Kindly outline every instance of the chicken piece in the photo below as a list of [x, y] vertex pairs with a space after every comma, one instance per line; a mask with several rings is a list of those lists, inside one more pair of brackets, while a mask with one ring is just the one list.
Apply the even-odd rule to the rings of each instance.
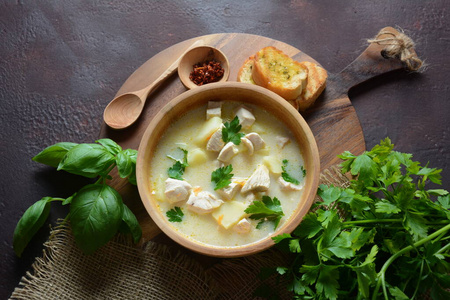
[[165, 196], [168, 201], [173, 204], [173, 203], [177, 203], [183, 201], [184, 201], [188, 198], [190, 191], [191, 193], [192, 186], [188, 183], [186, 181], [170, 178], [168, 178], [165, 182]]
[[257, 167], [257, 168], [249, 178], [245, 184], [242, 188], [241, 193], [254, 192], [261, 192], [266, 191], [269, 189], [270, 183], [269, 171], [265, 165], [261, 165]]
[[247, 150], [247, 152], [249, 155], [253, 155], [254, 149], [254, 147], [251, 141], [248, 139], [244, 137], [242, 137], [241, 140], [242, 144], [246, 146]]
[[290, 141], [291, 140], [287, 137], [280, 136], [276, 136], [275, 138], [277, 146], [281, 149], [283, 149]]
[[217, 159], [222, 162], [224, 163], [228, 163], [239, 151], [235, 144], [232, 142], [228, 142], [222, 149], [219, 154]]
[[257, 151], [264, 148], [265, 146], [265, 142], [258, 133], [254, 132], [253, 132], [245, 135], [244, 138], [246, 138], [251, 141], [253, 145], [254, 151]]
[[257, 199], [256, 195], [253, 193], [248, 193], [245, 198], [245, 204], [249, 204], [248, 205], [252, 203]]
[[222, 136], [222, 130], [223, 126], [216, 131], [214, 133], [208, 141], [207, 144], [206, 148], [208, 151], [219, 152], [221, 151], [225, 144], [223, 141]]
[[201, 191], [196, 194], [192, 192], [189, 197], [188, 201], [186, 203], [187, 209], [198, 214], [205, 214], [210, 213], [216, 208], [222, 205], [223, 201], [217, 198], [212, 194], [205, 191]]
[[238, 233], [245, 234], [243, 233], [248, 233], [251, 231], [252, 227], [250, 222], [245, 218], [244, 218], [238, 222], [233, 228], [234, 231]]
[[282, 190], [293, 191], [298, 191], [302, 190], [303, 186], [301, 185], [297, 185], [286, 181], [280, 176], [278, 180], [278, 181], [280, 185]]
[[225, 200], [229, 200], [233, 199], [233, 198], [238, 191], [242, 188], [243, 184], [242, 182], [246, 182], [244, 178], [232, 178], [231, 181], [231, 183], [227, 186], [221, 189], [218, 189], [217, 191]]
[[210, 101], [209, 100], [208, 105], [206, 112], [206, 120], [208, 120], [213, 117], [221, 117], [221, 112], [222, 102], [218, 101]]
[[246, 108], [242, 106], [237, 110], [236, 115], [238, 117], [240, 125], [243, 127], [241, 128], [247, 129], [251, 127], [255, 121], [255, 118], [253, 114]]

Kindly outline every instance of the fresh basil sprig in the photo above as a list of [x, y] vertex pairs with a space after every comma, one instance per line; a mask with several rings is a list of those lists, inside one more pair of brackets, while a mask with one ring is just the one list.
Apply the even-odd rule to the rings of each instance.
[[117, 166], [120, 178], [128, 178], [129, 183], [136, 184], [136, 165], [137, 151], [133, 149], [125, 149], [110, 139], [101, 139], [91, 144], [81, 144], [62, 142], [48, 147], [35, 156], [33, 160], [71, 173], [89, 178], [99, 177], [96, 183], [87, 185], [71, 196], [65, 199], [61, 198], [44, 197], [27, 209], [18, 223], [14, 232], [13, 245], [16, 255], [20, 257], [26, 246], [39, 229], [43, 225], [49, 214], [51, 202], [56, 201], [61, 201], [63, 205], [70, 204], [70, 212], [66, 219], [70, 220], [70, 224], [77, 244], [85, 253], [92, 253], [105, 244], [120, 230], [121, 232], [131, 234], [135, 243], [141, 239], [142, 231], [135, 216], [127, 206], [123, 203], [122, 198], [116, 190], [106, 184], [106, 180], [112, 177], [108, 174]]

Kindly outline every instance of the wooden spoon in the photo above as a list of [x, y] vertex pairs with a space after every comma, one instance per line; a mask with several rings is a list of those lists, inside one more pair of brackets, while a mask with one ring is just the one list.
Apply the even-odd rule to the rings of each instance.
[[193, 48], [204, 44], [202, 40], [198, 40], [189, 47], [174, 63], [169, 66], [167, 70], [162, 73], [154, 82], [140, 90], [123, 94], [113, 99], [105, 108], [103, 117], [106, 124], [112, 128], [117, 129], [123, 129], [133, 124], [140, 116], [145, 104], [148, 95], [155, 90], [160, 84], [177, 70], [180, 59], [190, 50]]

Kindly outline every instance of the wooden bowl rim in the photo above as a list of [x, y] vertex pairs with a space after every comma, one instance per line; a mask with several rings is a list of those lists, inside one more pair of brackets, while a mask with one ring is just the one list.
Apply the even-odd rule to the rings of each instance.
[[[178, 68], [178, 72], [179, 78], [183, 85], [188, 89], [192, 89], [200, 87], [190, 80], [189, 76], [194, 64], [198, 63], [200, 61], [195, 61], [191, 59], [192, 53], [197, 52], [204, 49], [213, 50], [215, 54], [214, 53], [214, 58], [218, 59], [221, 63], [221, 65], [224, 70], [224, 75], [220, 80], [214, 83], [225, 82], [228, 80], [230, 72], [229, 61], [226, 55], [219, 49], [215, 47], [207, 45], [204, 45], [193, 48], [184, 54], [180, 60]], [[210, 83], [205, 85], [212, 84]]]
[[[150, 216], [159, 228], [174, 241], [193, 251], [210, 256], [221, 257], [239, 257], [257, 253], [271, 247], [274, 243], [271, 237], [284, 233], [290, 233], [295, 229], [309, 210], [314, 200], [319, 182], [320, 168], [320, 161], [318, 149], [315, 139], [308, 125], [299, 112], [285, 100], [276, 94], [264, 88], [254, 85], [236, 82], [224, 82], [211, 84], [187, 91], [168, 102], [153, 118], [145, 131], [139, 147], [136, 168], [137, 184], [141, 200]], [[231, 90], [239, 91], [239, 95], [247, 93], [256, 95], [269, 101], [264, 105], [255, 102], [256, 96], [251, 100], [247, 99], [242, 102], [262, 107], [266, 111], [268, 106], [272, 106], [280, 111], [273, 115], [285, 123], [298, 140], [301, 134], [308, 143], [299, 145], [305, 160], [305, 168], [308, 172], [299, 206], [285, 223], [272, 234], [260, 240], [246, 245], [233, 247], [208, 245], [192, 239], [177, 231], [167, 220], [156, 205], [157, 200], [152, 198], [149, 187], [150, 183], [148, 179], [149, 165], [152, 156], [147, 146], [153, 139], [156, 148], [157, 141], [170, 124], [167, 118], [171, 115], [179, 117], [180, 103], [195, 102], [187, 111], [206, 103], [214, 98], [213, 94], [220, 95], [225, 94]], [[284, 121], [288, 117], [293, 122], [298, 122], [301, 130], [296, 131]], [[280, 112], [289, 113], [285, 118], [281, 119]], [[243, 101], [231, 99], [227, 98], [231, 101]], [[312, 156], [307, 161], [306, 156]]]

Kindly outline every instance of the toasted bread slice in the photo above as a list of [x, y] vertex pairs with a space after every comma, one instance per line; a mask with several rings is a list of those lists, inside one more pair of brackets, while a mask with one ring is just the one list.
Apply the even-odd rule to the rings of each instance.
[[238, 73], [237, 81], [240, 82], [246, 83], [255, 84], [255, 83], [252, 76], [252, 71], [254, 64], [254, 56], [250, 56], [244, 63], [240, 69]]
[[298, 108], [300, 111], [304, 111], [313, 105], [315, 101], [323, 91], [326, 88], [327, 72], [325, 69], [314, 63], [305, 61], [301, 63], [308, 68], [308, 77], [306, 87], [303, 91], [300, 97], [297, 98], [295, 102], [297, 102]]
[[308, 70], [306, 66], [294, 60], [278, 49], [274, 47], [265, 47], [256, 53], [254, 64], [252, 71], [252, 77], [256, 84], [264, 87], [276, 93], [287, 100], [293, 100], [300, 96], [306, 84], [306, 80], [308, 75]]

